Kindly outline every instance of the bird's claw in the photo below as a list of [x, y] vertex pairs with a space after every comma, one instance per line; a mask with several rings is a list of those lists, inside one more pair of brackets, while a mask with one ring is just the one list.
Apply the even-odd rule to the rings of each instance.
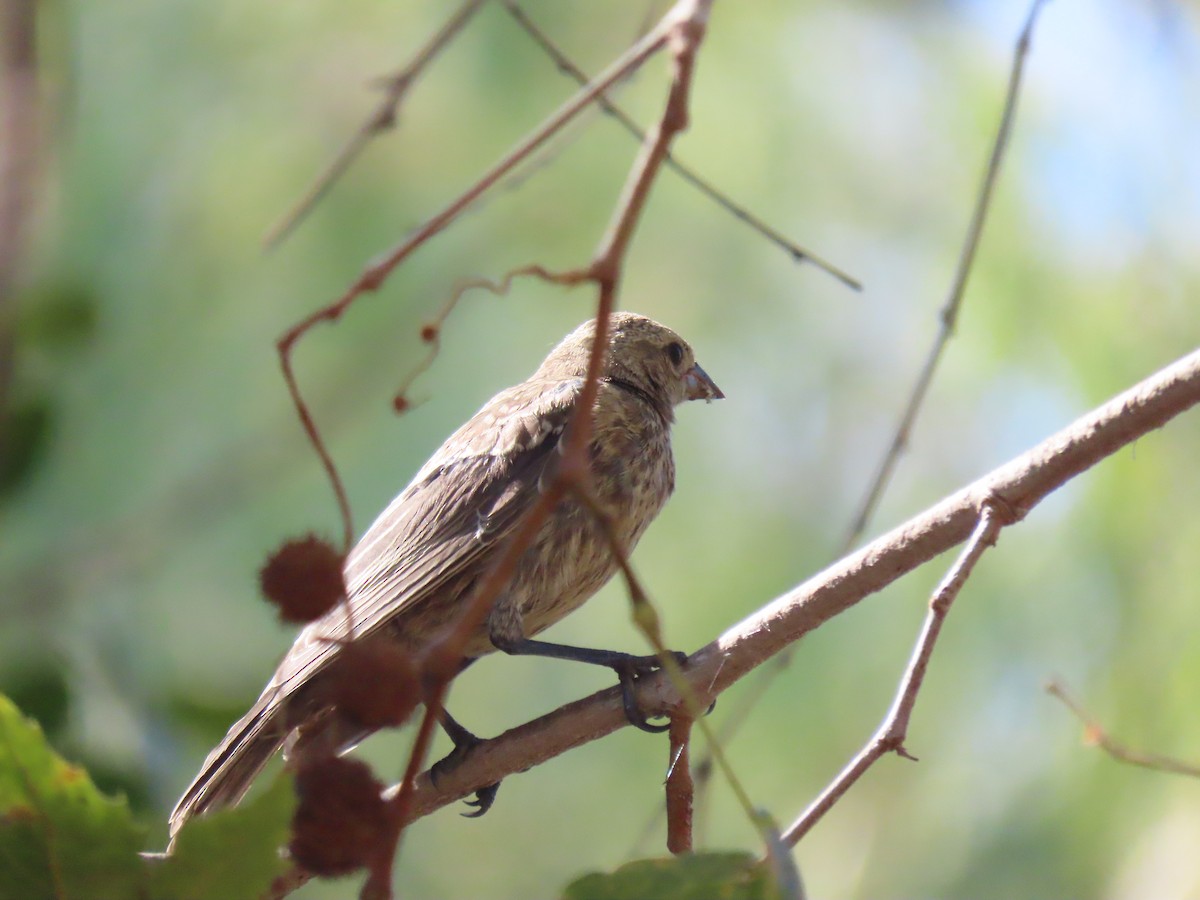
[[[451, 772], [467, 758], [472, 750], [485, 741], [455, 723], [446, 729], [454, 742], [454, 749], [430, 768], [429, 775], [431, 783], [437, 788], [440, 779]], [[475, 807], [475, 811], [468, 813], [461, 813], [463, 817], [476, 818], [483, 816], [493, 805], [501, 782], [497, 782], [478, 789], [475, 793], [473, 800], [464, 801], [465, 805]]]
[[472, 813], [460, 813], [461, 817], [476, 818], [483, 816], [493, 805], [501, 782], [497, 782], [479, 789], [475, 793], [475, 799], [464, 801], [465, 805], [477, 808]]
[[617, 673], [622, 692], [622, 702], [625, 715], [629, 723], [640, 730], [654, 734], [662, 733], [670, 728], [669, 723], [662, 725], [652, 725], [638, 706], [635, 694], [634, 687], [639, 676], [629, 669], [618, 669]]
[[[658, 656], [631, 657], [622, 665], [614, 667], [621, 687], [623, 709], [629, 723], [640, 730], [657, 735], [670, 729], [670, 723], [656, 725], [651, 723], [638, 705], [635, 690], [638, 679], [644, 675], [650, 674], [662, 668], [662, 662]], [[677, 664], [682, 666], [686, 663], [687, 655], [678, 651], [669, 651]]]

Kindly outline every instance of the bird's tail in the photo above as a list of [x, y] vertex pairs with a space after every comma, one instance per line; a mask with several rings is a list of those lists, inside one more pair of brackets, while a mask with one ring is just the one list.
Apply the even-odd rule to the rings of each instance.
[[169, 832], [172, 843], [179, 830], [188, 819], [209, 810], [234, 805], [245, 795], [255, 778], [282, 745], [286, 736], [286, 729], [276, 726], [285, 705], [277, 701], [275, 688], [268, 688], [247, 713], [232, 726], [224, 738], [210, 753], [198, 774], [177, 803], [169, 818]]

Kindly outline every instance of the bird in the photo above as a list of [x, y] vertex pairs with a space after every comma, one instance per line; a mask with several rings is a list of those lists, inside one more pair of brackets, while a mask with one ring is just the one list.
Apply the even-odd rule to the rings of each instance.
[[[171, 839], [192, 816], [237, 803], [275, 752], [313, 734], [345, 750], [362, 738], [320, 688], [349, 643], [378, 639], [412, 657], [454, 623], [476, 586], [527, 512], [555, 477], [584, 386], [597, 323], [592, 317], [565, 337], [527, 380], [497, 394], [445, 441], [363, 535], [344, 561], [345, 600], [303, 629], [253, 706], [212, 751], [168, 818]], [[629, 553], [675, 489], [675, 468], [670, 439], [676, 407], [687, 400], [716, 400], [725, 396], [696, 361], [691, 345], [669, 328], [638, 313], [614, 312], [608, 318], [607, 345], [592, 412], [592, 429], [587, 456], [590, 489], [620, 543]], [[618, 565], [593, 510], [569, 492], [547, 516], [484, 620], [464, 645], [462, 667], [491, 652], [555, 657], [611, 667], [620, 677], [631, 722], [652, 731], [631, 702], [630, 678], [657, 668], [658, 658], [532, 640], [538, 634], [580, 606], [615, 574]], [[445, 713], [442, 720], [457, 749], [477, 739]], [[490, 807], [495, 787], [477, 794], [478, 815]]]

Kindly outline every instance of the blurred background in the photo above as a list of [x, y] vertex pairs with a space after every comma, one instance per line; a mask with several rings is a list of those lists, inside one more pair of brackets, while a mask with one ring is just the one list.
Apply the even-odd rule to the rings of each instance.
[[[47, 132], [18, 274], [5, 299], [4, 463], [0, 485], [0, 688], [41, 721], [56, 746], [134, 804], [161, 848], [165, 815], [212, 745], [256, 695], [293, 635], [255, 595], [262, 556], [288, 535], [340, 532], [329, 487], [295, 420], [273, 346], [286, 327], [342, 292], [367, 263], [447, 202], [573, 90], [499, 4], [488, 4], [409, 95], [398, 131], [378, 141], [285, 244], [264, 254], [261, 239], [376, 104], [376, 79], [399, 68], [450, 13], [446, 3], [51, 0], [38, 5], [37, 70]], [[861, 295], [770, 245], [668, 172], [657, 184], [628, 261], [620, 303], [680, 330], [729, 399], [679, 411], [677, 495], [634, 554], [675, 647], [691, 650], [832, 561], [935, 331], [998, 117], [1026, 2], [785, 2], [717, 3], [696, 76], [692, 124], [677, 155], [768, 222], [863, 280]], [[1200, 418], [1193, 412], [1077, 479], [1002, 537], [952, 611], [907, 743], [921, 763], [884, 759], [796, 851], [812, 897], [1200, 897], [1200, 783], [1121, 766], [1080, 743], [1080, 726], [1041, 686], [1057, 675], [1124, 741], [1167, 754], [1199, 758]], [[882, 533], [1199, 344], [1200, 16], [1182, 1], [1047, 4], [1034, 38], [1018, 120], [959, 326], [904, 460], [870, 532]], [[586, 263], [606, 224], [636, 146], [612, 121], [595, 114], [331, 326], [314, 330], [296, 353], [297, 373], [344, 475], [360, 532], [440, 442], [494, 392], [523, 378], [592, 307], [594, 294], [522, 282], [508, 297], [469, 294], [447, 324], [440, 359], [412, 390], [418, 407], [398, 418], [389, 399], [423, 352], [418, 331], [462, 276], [492, 276], [533, 260], [555, 269]], [[661, 802], [667, 742], [627, 729], [505, 782], [493, 811], [473, 822], [446, 808], [410, 830], [397, 873], [401, 897], [553, 897], [572, 876], [663, 850], [662, 824], [643, 837]], [[887, 707], [945, 557], [810, 635], [728, 750], [755, 801], [786, 825], [868, 737]], [[608, 674], [546, 660], [487, 658], [454, 685], [455, 715], [488, 736], [609, 684]], [[633, 38], [649, 13], [645, 0], [584, 4], [529, 0], [524, 9], [584, 68], [595, 73]], [[644, 652], [615, 585], [551, 633], [552, 640]], [[701, 817], [705, 846], [755, 848], [753, 832], [720, 782]], [[668, 67], [659, 59], [620, 91], [619, 100], [646, 123], [660, 110]], [[376, 738], [361, 749], [385, 778], [399, 774], [411, 731]], [[355, 897], [357, 882], [310, 885], [298, 897]], [[712, 721], [735, 714], [750, 684], [724, 695]]]

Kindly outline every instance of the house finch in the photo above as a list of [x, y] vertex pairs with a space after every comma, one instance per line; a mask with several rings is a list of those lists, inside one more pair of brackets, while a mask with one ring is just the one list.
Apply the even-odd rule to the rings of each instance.
[[[591, 319], [566, 336], [528, 380], [496, 395], [443, 445], [368, 530], [345, 561], [347, 599], [304, 629], [251, 709], [212, 752], [170, 816], [171, 837], [192, 814], [238, 802], [262, 767], [287, 740], [321, 735], [329, 746], [348, 746], [365, 736], [361, 723], [354, 723], [330, 700], [329, 681], [350, 644], [370, 636], [415, 657], [431, 638], [453, 625], [479, 580], [542, 489], [553, 480], [564, 446], [563, 435], [581, 393], [595, 330]], [[611, 316], [606, 358], [593, 411], [593, 431], [589, 448], [591, 488], [623, 546], [631, 550], [673, 491], [675, 469], [669, 440], [675, 406], [688, 399], [718, 399], [724, 395], [696, 363], [690, 346], [669, 328], [637, 314], [616, 313]], [[612, 666], [622, 677], [630, 719], [640, 725], [629, 703], [628, 677], [654, 668], [656, 658], [554, 644], [529, 639], [580, 606], [611, 578], [617, 568], [609, 543], [591, 511], [569, 493], [547, 517], [485, 621], [465, 644], [463, 665], [491, 651], [548, 656]], [[471, 735], [446, 716], [447, 729], [457, 745]]]

